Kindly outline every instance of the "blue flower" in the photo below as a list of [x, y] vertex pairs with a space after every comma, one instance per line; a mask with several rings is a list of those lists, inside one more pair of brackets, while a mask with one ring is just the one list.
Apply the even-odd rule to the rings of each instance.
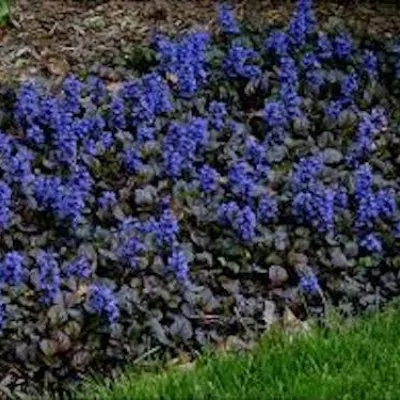
[[361, 58], [361, 67], [371, 79], [373, 79], [377, 78], [378, 74], [378, 61], [376, 56], [373, 52], [369, 50], [365, 50]]
[[218, 215], [219, 219], [223, 225], [229, 226], [233, 225], [235, 219], [240, 210], [240, 209], [237, 203], [233, 201], [231, 201], [227, 203], [223, 203], [219, 206]]
[[120, 96], [115, 96], [112, 100], [111, 104], [110, 105], [110, 113], [109, 124], [110, 128], [112, 128], [116, 130], [122, 130], [126, 128], [125, 106], [124, 99]]
[[289, 24], [289, 34], [291, 42], [294, 46], [299, 47], [303, 46], [306, 42], [307, 36], [313, 33], [315, 26], [316, 22], [313, 10], [312, 4], [312, 0], [299, 0], [298, 3], [297, 8], [291, 18]]
[[177, 86], [180, 96], [185, 97], [192, 97], [205, 82], [207, 77], [206, 64], [206, 50], [210, 38], [208, 34], [203, 32], [196, 33], [185, 35], [183, 39], [173, 42], [169, 39], [163, 36], [158, 36], [155, 42], [158, 52], [158, 56], [160, 63], [160, 70], [173, 77], [174, 82]]
[[306, 41], [306, 33], [307, 29], [306, 25], [306, 21], [304, 13], [296, 11], [290, 20], [289, 25], [289, 32], [290, 40], [292, 45], [298, 47], [304, 46]]
[[301, 114], [300, 107], [301, 103], [301, 99], [298, 95], [298, 90], [299, 84], [297, 68], [296, 64], [294, 59], [290, 57], [282, 57], [280, 61], [279, 82], [279, 92], [280, 98], [284, 105], [285, 106], [287, 115], [292, 119], [300, 116]]
[[218, 24], [222, 32], [228, 34], [237, 34], [240, 32], [239, 27], [236, 20], [233, 12], [231, 8], [228, 4], [224, 3], [219, 5], [218, 6]]
[[389, 218], [393, 217], [396, 213], [398, 209], [397, 205], [397, 201], [398, 195], [394, 189], [380, 189], [376, 194], [376, 202], [379, 212], [380, 218]]
[[156, 131], [154, 127], [152, 127], [145, 125], [141, 125], [137, 127], [137, 132], [136, 136], [139, 143], [143, 143], [149, 141], [154, 140]]
[[21, 85], [17, 94], [17, 98], [15, 108], [15, 117], [18, 124], [23, 127], [29, 127], [35, 125], [40, 115], [40, 94], [37, 85], [31, 82], [26, 82]]
[[333, 47], [331, 42], [329, 38], [326, 34], [319, 32], [318, 35], [317, 46], [318, 44], [318, 55], [320, 59], [325, 60], [329, 59], [332, 57], [333, 51]]
[[267, 224], [275, 220], [278, 215], [278, 203], [276, 199], [267, 195], [265, 195], [260, 199], [257, 214], [260, 220]]
[[320, 293], [321, 289], [318, 280], [316, 276], [312, 274], [312, 275], [305, 276], [301, 277], [299, 284], [300, 289], [306, 294], [314, 295]]
[[29, 141], [34, 144], [39, 146], [44, 144], [45, 142], [45, 135], [43, 129], [39, 126], [37, 125], [33, 125], [26, 129], [26, 136]]
[[121, 94], [126, 101], [131, 104], [131, 109], [132, 125], [136, 126], [142, 123], [152, 123], [158, 115], [169, 113], [172, 109], [172, 94], [168, 86], [162, 77], [158, 74], [154, 72], [153, 73], [143, 76], [140, 80], [126, 83], [123, 88]]
[[355, 223], [355, 227], [359, 230], [369, 229], [373, 228], [377, 218], [379, 217], [379, 209], [378, 205], [376, 201], [376, 197], [373, 193], [368, 191], [364, 193], [364, 197], [358, 198], [357, 203]]
[[225, 119], [227, 115], [227, 111], [225, 103], [222, 102], [212, 101], [209, 105], [210, 124], [218, 131], [221, 131], [224, 126], [225, 122]]
[[210, 193], [216, 190], [218, 186], [218, 181], [220, 177], [218, 173], [215, 169], [208, 165], [203, 165], [199, 172], [199, 178], [201, 190], [207, 193]]
[[98, 199], [98, 203], [101, 210], [106, 211], [108, 210], [117, 204], [117, 200], [115, 192], [107, 191], [102, 193], [101, 197]]
[[316, 228], [320, 233], [327, 233], [333, 231], [334, 227], [334, 216], [335, 194], [333, 190], [324, 187], [318, 183], [314, 183], [303, 191], [297, 193], [294, 198], [292, 204], [292, 210], [293, 214], [298, 220]]
[[245, 206], [242, 210], [240, 210], [233, 224], [233, 228], [236, 232], [240, 239], [246, 242], [251, 242], [254, 240], [256, 233], [256, 228], [257, 222], [256, 215], [253, 211], [249, 206]]
[[328, 103], [328, 104], [325, 110], [325, 115], [334, 121], [337, 120], [344, 107], [344, 103], [343, 100], [333, 100]]
[[231, 228], [240, 239], [248, 243], [252, 242], [255, 237], [256, 233], [256, 229], [257, 221], [256, 215], [249, 206], [245, 206], [242, 210], [235, 202], [232, 201], [228, 203], [222, 203], [219, 208], [218, 212], [218, 216], [220, 221], [224, 225]]
[[164, 211], [158, 223], [158, 229], [156, 233], [157, 237], [157, 242], [160, 246], [164, 245], [171, 246], [176, 242], [179, 231], [179, 225], [177, 219], [170, 209], [166, 208]]
[[286, 127], [288, 122], [285, 108], [283, 103], [279, 101], [267, 101], [264, 107], [263, 114], [263, 119], [266, 123], [268, 127], [273, 129], [276, 128], [281, 128]]
[[339, 208], [340, 209], [345, 209], [349, 206], [348, 205], [349, 202], [347, 189], [343, 186], [339, 186], [335, 192], [335, 206]]
[[143, 253], [146, 249], [145, 245], [136, 237], [130, 237], [118, 248], [117, 253], [119, 258], [123, 263], [128, 265], [132, 268], [136, 268], [138, 266], [139, 256], [143, 255]]
[[261, 75], [261, 71], [259, 67], [253, 64], [258, 58], [258, 53], [252, 49], [246, 48], [238, 43], [232, 43], [228, 51], [228, 53], [223, 63], [224, 70], [229, 77], [234, 78], [243, 78], [250, 79], [259, 77]]
[[39, 268], [36, 285], [39, 290], [42, 291], [42, 302], [47, 305], [54, 303], [61, 294], [61, 288], [60, 290], [61, 282], [60, 271], [58, 263], [55, 256], [57, 255], [40, 250], [36, 258], [36, 262]]
[[341, 93], [344, 98], [352, 98], [357, 90], [358, 90], [358, 79], [357, 74], [353, 72], [348, 75], [345, 76], [341, 84]]
[[323, 86], [325, 82], [325, 77], [323, 71], [320, 69], [313, 69], [306, 72], [306, 79], [307, 83], [311, 89], [317, 92], [320, 90], [321, 86]]
[[303, 69], [307, 70], [319, 68], [321, 67], [321, 65], [316, 54], [310, 51], [306, 53], [303, 56], [301, 63]]
[[323, 163], [321, 157], [317, 156], [309, 156], [311, 157], [301, 158], [299, 162], [295, 164], [293, 172], [291, 181], [293, 186], [294, 186], [295, 190], [299, 190], [305, 186], [309, 184], [314, 182], [323, 169]]
[[65, 266], [65, 274], [68, 278], [73, 276], [82, 279], [86, 279], [90, 277], [93, 271], [92, 266], [90, 261], [87, 257], [83, 256], [79, 256], [68, 262]]
[[185, 160], [183, 156], [179, 152], [168, 149], [169, 150], [164, 150], [164, 161], [163, 165], [165, 173], [172, 178], [179, 178], [181, 175], [184, 168], [184, 164]]
[[172, 252], [168, 259], [167, 263], [168, 269], [174, 272], [178, 280], [183, 283], [188, 282], [189, 278], [189, 265], [187, 257], [184, 251], [177, 245], [172, 249]]
[[12, 190], [5, 182], [0, 180], [0, 231], [8, 228], [10, 224], [11, 220], [11, 215], [12, 215], [10, 210], [11, 204]]
[[6, 167], [6, 177], [9, 182], [18, 182], [22, 184], [27, 183], [32, 179], [32, 162], [34, 159], [34, 155], [30, 150], [25, 147], [20, 146], [16, 154], [10, 158], [9, 163]]
[[89, 89], [91, 99], [96, 105], [100, 105], [101, 102], [105, 99], [107, 92], [105, 84], [103, 80], [96, 76], [92, 75], [88, 77], [87, 85]]
[[228, 176], [228, 180], [232, 190], [234, 193], [246, 199], [253, 197], [256, 193], [256, 184], [254, 174], [252, 170], [248, 164], [244, 161], [239, 161], [233, 166], [229, 169]]
[[72, 75], [64, 80], [62, 87], [63, 92], [64, 96], [63, 107], [67, 113], [77, 114], [81, 108], [81, 97], [83, 89], [83, 85], [81, 81], [76, 77]]
[[361, 240], [360, 245], [367, 250], [372, 253], [378, 253], [382, 252], [382, 243], [380, 239], [376, 234], [370, 233], [365, 238]]
[[364, 198], [371, 192], [372, 188], [373, 179], [372, 170], [369, 164], [364, 164], [358, 168], [355, 172], [355, 187], [354, 192], [356, 200], [360, 201]]
[[97, 283], [90, 286], [88, 303], [89, 310], [93, 313], [97, 314], [106, 318], [111, 326], [117, 323], [120, 317], [120, 312], [118, 302], [116, 297], [111, 288], [110, 288], [104, 284]]
[[131, 147], [124, 151], [123, 155], [122, 156], [124, 164], [130, 173], [139, 173], [143, 168], [143, 162], [141, 156], [140, 151], [134, 147]]
[[265, 43], [265, 46], [266, 50], [273, 52], [279, 56], [284, 56], [288, 54], [289, 44], [289, 38], [286, 32], [280, 31], [275, 31], [271, 33], [271, 34], [267, 39]]
[[3, 259], [0, 263], [0, 282], [12, 286], [16, 286], [20, 285], [23, 281], [25, 272], [24, 258], [22, 254], [16, 251], [11, 251], [6, 253]]
[[353, 49], [353, 40], [350, 34], [348, 33], [341, 33], [334, 37], [334, 50], [335, 54], [338, 58], [345, 59], [349, 58], [351, 56]]

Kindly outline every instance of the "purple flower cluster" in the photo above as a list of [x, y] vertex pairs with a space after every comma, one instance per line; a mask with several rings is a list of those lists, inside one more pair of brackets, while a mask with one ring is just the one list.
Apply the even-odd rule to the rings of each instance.
[[225, 124], [225, 120], [228, 113], [226, 107], [225, 103], [222, 102], [212, 101], [209, 105], [210, 123], [212, 127], [218, 131], [221, 131]]
[[219, 209], [219, 218], [222, 224], [232, 229], [240, 239], [247, 243], [251, 243], [254, 239], [256, 235], [256, 229], [257, 223], [256, 214], [252, 210], [250, 206], [246, 206], [242, 209], [236, 202], [232, 201], [228, 203], [222, 203]]
[[366, 163], [357, 169], [355, 173], [354, 197], [356, 204], [356, 213], [355, 226], [361, 235], [366, 235], [361, 241], [361, 245], [367, 249], [374, 252], [380, 252], [382, 249], [381, 239], [373, 232], [376, 223], [378, 219], [391, 221], [398, 211], [396, 196], [397, 197], [395, 189], [381, 189], [376, 192], [373, 188], [373, 176], [371, 167]]
[[300, 117], [301, 113], [300, 107], [301, 103], [301, 99], [298, 94], [299, 82], [297, 68], [295, 60], [293, 58], [285, 56], [281, 58], [280, 62], [279, 83], [279, 92], [280, 98], [283, 103], [285, 107], [286, 113], [290, 119]]
[[236, 34], [240, 33], [239, 27], [233, 12], [231, 8], [226, 2], [222, 4], [218, 5], [218, 24], [222, 32], [226, 34]]
[[279, 210], [278, 205], [277, 199], [268, 195], [265, 195], [260, 199], [258, 207], [257, 214], [258, 218], [263, 222], [267, 224], [272, 222], [276, 220], [277, 219]]
[[134, 237], [130, 237], [118, 248], [117, 253], [119, 259], [123, 264], [127, 265], [131, 268], [135, 268], [138, 266], [139, 258], [145, 252], [146, 248], [142, 242], [138, 238]]
[[55, 254], [41, 250], [40, 250], [36, 258], [36, 262], [38, 267], [38, 272], [36, 278], [36, 288], [43, 293], [41, 299], [43, 303], [48, 305], [56, 302], [61, 294], [61, 278], [59, 265]]
[[276, 55], [280, 57], [285, 56], [288, 54], [290, 42], [289, 44], [289, 37], [286, 32], [280, 31], [275, 31], [271, 33], [271, 34], [267, 39], [265, 43], [265, 49], [268, 51], [275, 53]]
[[370, 79], [376, 79], [378, 75], [378, 60], [376, 56], [373, 51], [369, 50], [365, 50], [363, 54], [362, 55], [360, 62], [360, 66]]
[[353, 142], [349, 149], [347, 156], [347, 161], [352, 165], [356, 166], [361, 162], [367, 159], [368, 157], [376, 148], [374, 140], [377, 135], [387, 124], [387, 120], [384, 111], [381, 109], [375, 108], [369, 113], [363, 113], [357, 128], [357, 131]]
[[353, 49], [354, 44], [353, 43], [353, 39], [349, 33], [341, 33], [334, 37], [333, 44], [333, 51], [336, 56], [340, 59], [347, 59], [351, 56]]
[[352, 72], [344, 77], [341, 84], [341, 93], [344, 99], [348, 100], [352, 100], [352, 99], [358, 88], [358, 78], [356, 73]]
[[175, 246], [172, 250], [171, 254], [168, 258], [168, 269], [174, 272], [178, 280], [183, 283], [188, 282], [189, 276], [188, 277], [189, 271], [189, 263], [187, 257], [185, 253], [179, 246]]
[[239, 41], [233, 41], [229, 49], [228, 53], [223, 63], [225, 73], [231, 78], [242, 78], [249, 79], [258, 78], [261, 74], [261, 70], [255, 63], [259, 57], [258, 53], [254, 50], [249, 48], [244, 47]]
[[198, 89], [202, 87], [206, 80], [207, 75], [206, 70], [206, 52], [210, 37], [207, 33], [196, 33], [187, 35], [180, 41], [172, 41], [166, 37], [160, 35], [156, 40], [156, 47], [158, 51], [161, 71], [171, 77], [176, 83], [178, 87], [179, 93], [182, 97], [191, 97], [196, 93]]
[[317, 42], [318, 50], [317, 48], [318, 57], [322, 60], [329, 60], [333, 55], [333, 45], [329, 38], [327, 34], [320, 32], [318, 32], [318, 37]]
[[179, 231], [179, 225], [178, 221], [176, 217], [173, 213], [171, 209], [167, 208], [163, 212], [158, 222], [156, 234], [157, 242], [159, 246], [166, 246], [170, 247], [177, 242], [177, 238]]
[[12, 200], [11, 202], [12, 195], [12, 191], [8, 185], [4, 182], [0, 180], [0, 231], [8, 228], [11, 221], [12, 213], [11, 215], [11, 210]]
[[120, 317], [120, 311], [117, 299], [111, 288], [103, 284], [93, 284], [90, 288], [88, 302], [87, 302], [90, 312], [97, 314], [106, 318], [111, 326], [117, 323]]
[[312, 274], [313, 275], [309, 275], [301, 277], [299, 284], [300, 289], [306, 294], [312, 295], [317, 294], [321, 292], [321, 289], [318, 280], [316, 276]]
[[86, 257], [81, 255], [66, 263], [65, 268], [65, 275], [68, 277], [76, 277], [80, 279], [87, 279], [91, 276], [93, 271], [91, 261]]
[[291, 181], [295, 191], [305, 188], [311, 184], [314, 183], [323, 170], [324, 165], [320, 156], [312, 156], [310, 157], [302, 158], [294, 167], [292, 176]]
[[314, 227], [320, 232], [325, 233], [333, 231], [334, 227], [335, 207], [335, 200], [337, 204], [337, 193], [332, 188], [326, 187], [322, 183], [318, 182], [318, 177], [323, 171], [323, 163], [321, 157], [317, 156], [311, 156], [313, 157], [303, 158], [295, 165], [291, 180], [291, 184], [294, 195], [292, 205], [292, 211], [294, 216], [300, 221]]
[[82, 166], [77, 166], [67, 181], [63, 182], [60, 177], [38, 175], [33, 183], [33, 193], [39, 207], [39, 209], [50, 210], [60, 221], [69, 221], [75, 227], [83, 218], [83, 211], [85, 206], [85, 202], [90, 192], [92, 184], [92, 179], [86, 168]]
[[206, 193], [211, 193], [215, 191], [217, 189], [220, 176], [218, 172], [213, 168], [206, 164], [201, 167], [201, 168], [199, 172], [199, 178], [201, 190], [205, 192]]
[[25, 273], [26, 268], [24, 262], [24, 258], [22, 254], [15, 251], [10, 252], [6, 253], [3, 259], [0, 263], [0, 280], [1, 284], [5, 284], [11, 286], [16, 286], [20, 285], [23, 281]]
[[154, 72], [144, 76], [138, 80], [127, 82], [123, 87], [120, 94], [124, 100], [127, 113], [130, 117], [130, 124], [135, 127], [136, 127], [144, 123], [151, 125], [155, 120], [157, 116], [171, 112], [173, 108], [171, 90], [163, 78], [155, 72]]
[[335, 193], [331, 188], [326, 188], [321, 184], [315, 183], [310, 185], [307, 189], [296, 194], [293, 200], [293, 215], [303, 222], [315, 227], [320, 233], [325, 233], [333, 231], [334, 227], [335, 205]]
[[209, 137], [208, 122], [205, 118], [194, 118], [189, 124], [175, 123], [171, 124], [167, 134], [164, 139], [163, 147], [164, 169], [166, 174], [173, 178], [179, 178], [185, 170], [187, 171], [192, 169], [196, 158], [204, 147], [208, 144]]
[[291, 19], [289, 23], [289, 32], [290, 40], [292, 45], [298, 47], [304, 46], [306, 42], [308, 36], [314, 32], [315, 28], [316, 21], [313, 10], [312, 4], [312, 0], [299, 0], [297, 4], [297, 8]]
[[305, 72], [305, 78], [308, 85], [314, 92], [319, 92], [321, 86], [325, 83], [325, 79], [321, 64], [317, 55], [313, 52], [307, 52], [303, 57], [301, 64], [303, 69]]
[[228, 176], [228, 181], [230, 185], [232, 192], [243, 199], [247, 199], [251, 198], [255, 196], [257, 187], [256, 182], [252, 168], [244, 161], [239, 161], [233, 166], [229, 169]]

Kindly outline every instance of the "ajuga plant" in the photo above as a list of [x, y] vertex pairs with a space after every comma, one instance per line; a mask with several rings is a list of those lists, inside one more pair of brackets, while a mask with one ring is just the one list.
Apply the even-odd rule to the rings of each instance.
[[351, 314], [399, 294], [400, 241], [399, 187], [400, 181], [400, 128], [399, 124], [400, 40], [366, 42], [346, 31], [322, 32], [318, 27], [310, 0], [300, 0], [286, 28], [268, 28], [261, 33], [243, 28], [227, 4], [218, 7], [219, 30], [213, 35], [203, 32], [188, 33], [173, 39], [159, 34], [153, 39], [151, 69], [124, 83], [117, 93], [108, 89], [107, 82], [93, 75], [84, 80], [70, 75], [56, 91], [33, 81], [23, 82], [5, 109], [8, 121], [0, 136], [0, 379], [33, 387], [37, 384], [57, 388], [91, 371], [104, 372], [132, 361], [154, 348], [160, 349], [161, 358], [201, 349], [205, 345], [236, 337], [236, 343], [255, 341], [266, 325], [263, 316], [265, 301], [275, 301], [277, 313], [290, 306], [298, 317], [306, 317], [321, 296]]

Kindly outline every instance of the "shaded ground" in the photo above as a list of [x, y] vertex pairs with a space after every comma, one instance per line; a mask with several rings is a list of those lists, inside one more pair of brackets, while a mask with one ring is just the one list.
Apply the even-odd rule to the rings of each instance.
[[[216, 1], [204, 0], [193, 1], [187, 0], [138, 0], [134, 1], [122, 0], [97, 1], [65, 0], [15, 0], [10, 26], [0, 31], [0, 82], [12, 79], [20, 80], [29, 76], [46, 75], [63, 76], [69, 72], [94, 69], [99, 65], [119, 66], [124, 65], [124, 55], [129, 54], [129, 49], [136, 44], [148, 39], [158, 30], [173, 32], [191, 29], [199, 25], [211, 30], [215, 23], [215, 9]], [[346, 22], [360, 29], [367, 29], [379, 35], [400, 34], [400, 8], [394, 4], [374, 4], [351, 2], [316, 1], [319, 21], [326, 23], [332, 16], [345, 18]], [[240, 18], [245, 18], [257, 23], [268, 21], [286, 21], [294, 6], [290, 1], [249, 0], [236, 3], [237, 13]]]

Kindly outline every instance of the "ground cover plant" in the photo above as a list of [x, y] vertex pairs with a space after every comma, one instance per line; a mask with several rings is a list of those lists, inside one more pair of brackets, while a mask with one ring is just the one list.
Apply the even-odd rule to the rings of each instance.
[[201, 31], [174, 38], [156, 35], [152, 47], [141, 52], [142, 62], [135, 78], [117, 87], [95, 76], [67, 78], [58, 89], [43, 82], [24, 82], [16, 92], [4, 89], [1, 94], [0, 185], [1, 375], [14, 391], [37, 385], [56, 388], [92, 371], [105, 372], [155, 349], [167, 357], [183, 352], [192, 353], [210, 343], [230, 342], [241, 347], [256, 340], [269, 322], [265, 311], [273, 306], [276, 315], [289, 306], [301, 319], [310, 313], [323, 314], [325, 300], [331, 302], [347, 315], [385, 302], [400, 293], [399, 265], [400, 214], [398, 208], [400, 154], [398, 84], [400, 77], [400, 41], [356, 37], [339, 25], [328, 32], [319, 32], [310, 0], [300, 0], [288, 27], [267, 27], [261, 31], [239, 25], [227, 4], [218, 8], [220, 32], [214, 36]]

